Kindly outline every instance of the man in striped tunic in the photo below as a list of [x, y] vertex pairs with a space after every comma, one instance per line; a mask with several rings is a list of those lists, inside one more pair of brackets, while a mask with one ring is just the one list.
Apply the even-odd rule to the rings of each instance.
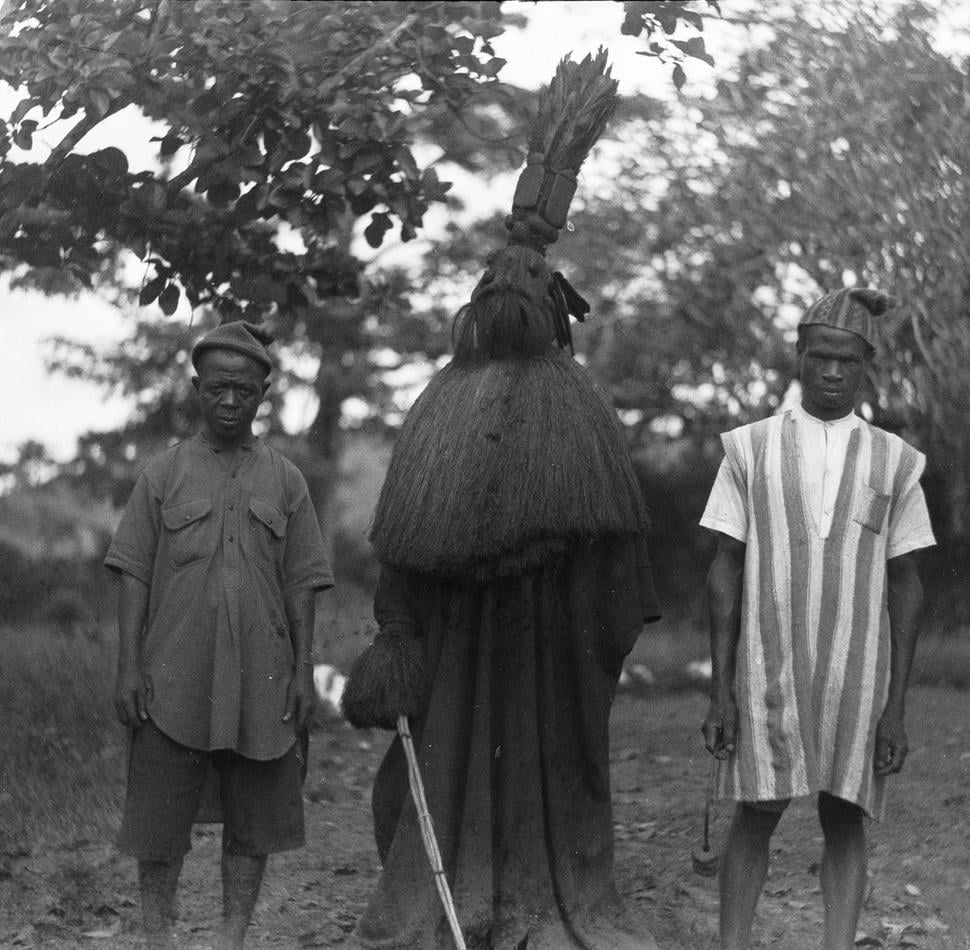
[[824, 844], [821, 872], [826, 950], [852, 948], [866, 882], [866, 842], [863, 818], [883, 816], [885, 776], [900, 771], [908, 749], [903, 714], [922, 592], [913, 551], [935, 544], [919, 479], [926, 459], [907, 443], [854, 415], [854, 401], [873, 350], [872, 321], [892, 305], [892, 298], [875, 290], [847, 289], [827, 294], [808, 309], [799, 326], [797, 353], [802, 392], [801, 404], [787, 412], [723, 434], [724, 458], [700, 524], [718, 533], [718, 549], [708, 577], [713, 672], [711, 701], [702, 729], [708, 750], [722, 760], [720, 796], [738, 801], [720, 871], [720, 921], [722, 950], [747, 948], [757, 902], [767, 876], [770, 838], [791, 797], [816, 794]]

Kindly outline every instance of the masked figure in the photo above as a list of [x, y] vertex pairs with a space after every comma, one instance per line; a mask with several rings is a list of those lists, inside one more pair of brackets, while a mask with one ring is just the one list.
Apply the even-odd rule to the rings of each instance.
[[[609, 765], [609, 715], [621, 667], [644, 623], [659, 617], [645, 542], [647, 518], [621, 426], [607, 396], [571, 355], [569, 316], [584, 317], [589, 308], [561, 274], [552, 272], [543, 254], [564, 223], [578, 168], [612, 111], [616, 92], [601, 55], [577, 64], [565, 60], [544, 97], [509, 220], [510, 244], [495, 255], [454, 326], [455, 357], [429, 384], [410, 411], [397, 440], [370, 535], [381, 569], [374, 609], [380, 632], [350, 674], [343, 705], [352, 723], [393, 728], [398, 714], [408, 715], [446, 875], [468, 947], [537, 950], [650, 948], [653, 940], [627, 920], [613, 880], [613, 836]], [[376, 839], [384, 871], [357, 930], [364, 947], [424, 949], [453, 946], [422, 842], [399, 737], [380, 766], [373, 797]]]

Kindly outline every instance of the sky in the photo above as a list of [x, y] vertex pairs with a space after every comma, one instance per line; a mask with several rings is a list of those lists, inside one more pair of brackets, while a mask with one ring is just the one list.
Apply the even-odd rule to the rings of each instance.
[[[0, 354], [0, 462], [15, 459], [18, 446], [28, 439], [44, 442], [53, 458], [64, 461], [72, 456], [77, 436], [90, 429], [109, 429], [124, 420], [127, 407], [125, 400], [89, 383], [64, 378], [47, 370], [45, 363], [51, 337], [62, 336], [102, 346], [125, 339], [127, 318], [109, 304], [89, 294], [71, 300], [9, 290], [7, 279], [0, 274], [0, 327], [4, 331]], [[655, 95], [672, 94], [670, 66], [658, 66], [652, 59], [636, 54], [643, 46], [643, 38], [622, 37], [619, 29], [623, 14], [620, 2], [572, 0], [568, 2], [505, 3], [504, 10], [525, 12], [530, 22], [526, 31], [509, 31], [495, 41], [496, 54], [508, 60], [501, 76], [505, 81], [535, 88], [548, 81], [560, 59], [571, 51], [576, 59], [606, 44], [621, 95], [642, 91]], [[131, 143], [148, 140], [143, 119], [122, 114], [83, 141], [85, 151], [114, 143], [124, 148], [132, 164], [147, 167], [153, 158], [148, 147], [133, 151]], [[708, 19], [704, 34], [708, 49], [717, 59], [719, 73], [730, 59], [731, 31]], [[715, 75], [713, 69], [691, 60], [685, 65], [689, 79], [684, 93], [705, 95]], [[516, 175], [509, 175], [506, 194], [494, 187], [486, 197], [490, 207], [508, 207]], [[0, 114], [11, 99], [11, 91], [0, 86]], [[737, 9], [743, 0], [722, 1], [722, 10]], [[441, 209], [428, 215], [428, 226], [435, 227], [435, 214], [445, 214]], [[970, 5], [966, 5], [962, 18], [970, 23]]]
[[119, 397], [108, 396], [97, 386], [72, 380], [46, 370], [45, 355], [50, 350], [45, 341], [58, 335], [97, 345], [109, 344], [123, 338], [124, 321], [116, 309], [90, 295], [86, 299], [72, 300], [10, 290], [5, 282], [0, 284], [0, 325], [3, 329], [0, 359], [0, 461], [13, 461], [18, 445], [30, 439], [46, 444], [52, 457], [63, 462], [72, 456], [77, 436], [88, 430], [112, 428], [125, 420], [127, 403]]

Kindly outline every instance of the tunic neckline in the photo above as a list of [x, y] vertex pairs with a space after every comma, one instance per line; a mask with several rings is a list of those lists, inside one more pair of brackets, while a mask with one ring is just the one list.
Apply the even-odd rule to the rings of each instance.
[[[857, 456], [860, 442], [858, 416], [853, 412], [837, 420], [825, 421], [813, 417], [800, 406], [788, 411], [783, 430], [783, 439], [796, 460], [797, 488], [804, 509], [807, 513], [813, 536], [818, 540], [825, 542], [838, 530], [842, 530], [846, 519], [848, 505], [851, 494], [851, 484], [847, 484], [847, 474], [854, 480]], [[796, 430], [797, 422], [802, 416], [824, 426], [852, 426], [840, 475], [833, 512], [828, 534], [823, 539], [818, 513], [810, 501], [807, 485], [806, 462]]]

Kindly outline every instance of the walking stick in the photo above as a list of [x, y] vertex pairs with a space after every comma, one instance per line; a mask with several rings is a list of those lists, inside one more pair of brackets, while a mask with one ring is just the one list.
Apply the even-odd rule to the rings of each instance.
[[402, 740], [408, 765], [410, 787], [417, 810], [422, 839], [432, 868], [437, 890], [457, 948], [462, 950], [466, 948], [450, 890], [448, 885], [434, 831], [432, 819], [428, 809], [426, 797], [412, 737], [410, 733], [408, 717], [402, 715], [397, 718], [397, 730]]

